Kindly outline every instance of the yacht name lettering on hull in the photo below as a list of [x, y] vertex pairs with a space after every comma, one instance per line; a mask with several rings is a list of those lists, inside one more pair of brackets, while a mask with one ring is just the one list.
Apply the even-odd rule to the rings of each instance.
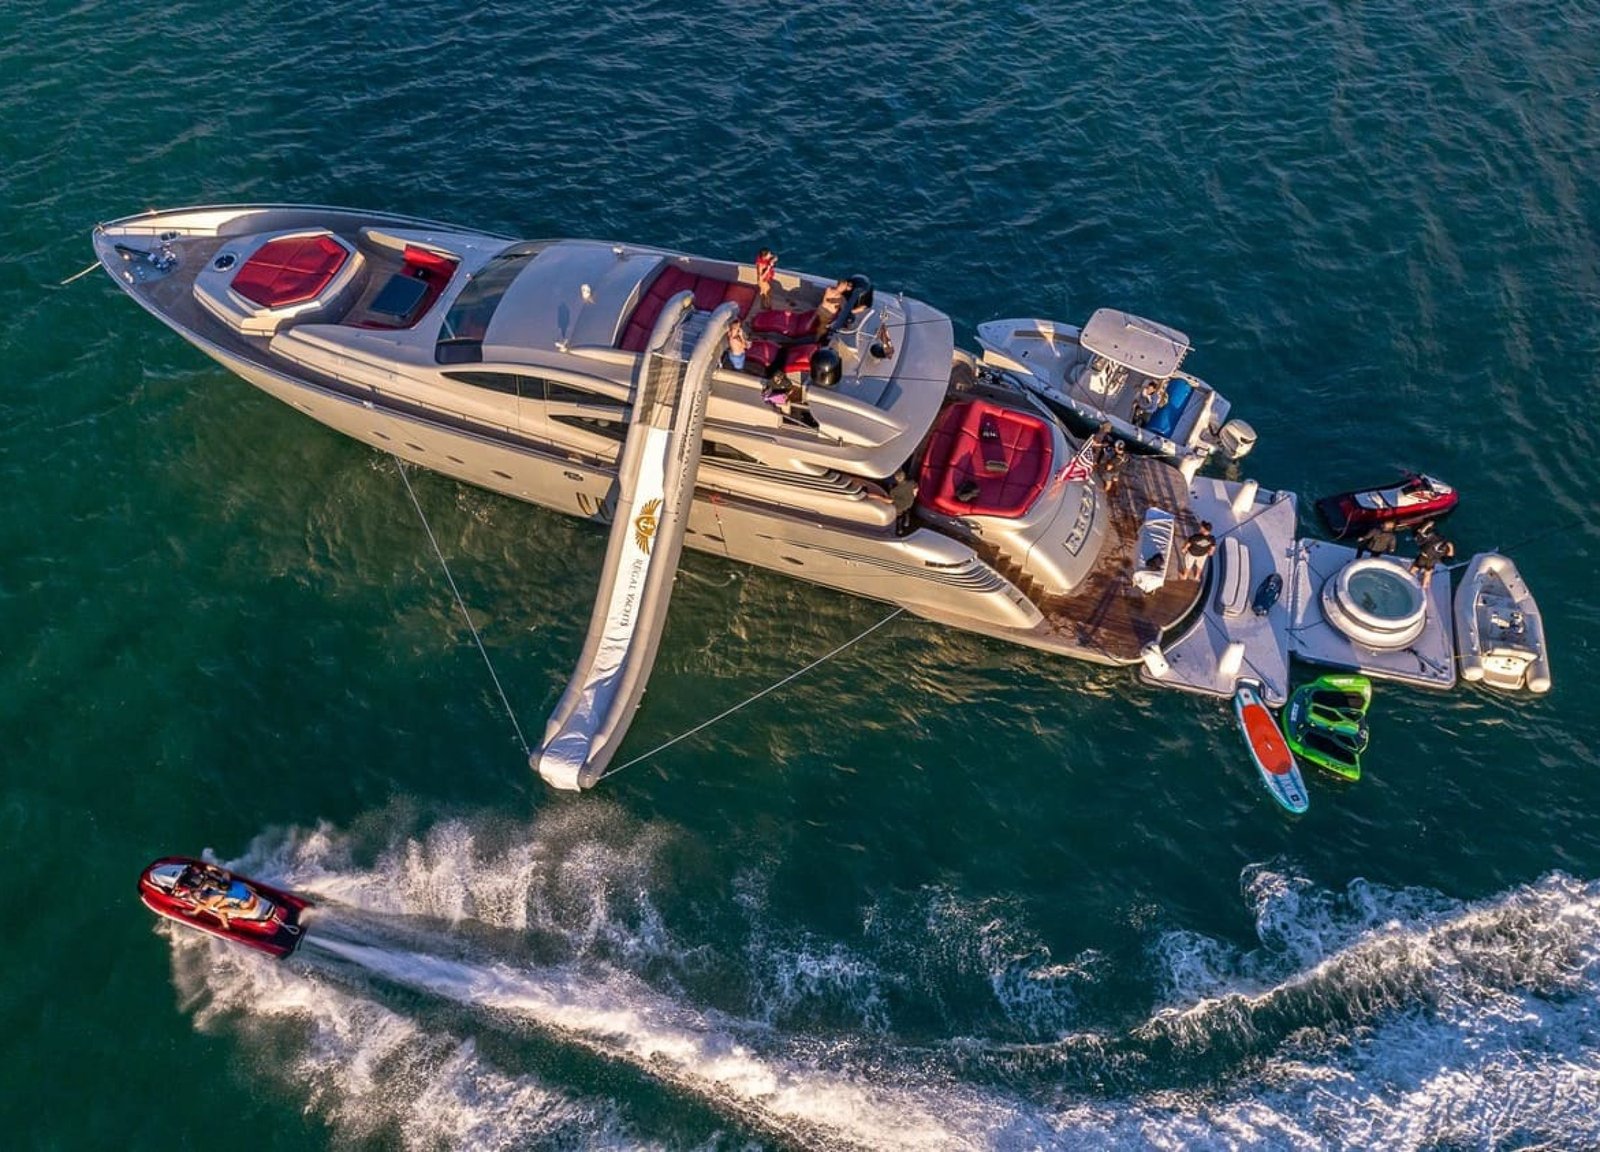
[[615, 513], [615, 504], [611, 498], [596, 498], [586, 492], [580, 491], [575, 494], [578, 508], [583, 516], [605, 524], [611, 523]]

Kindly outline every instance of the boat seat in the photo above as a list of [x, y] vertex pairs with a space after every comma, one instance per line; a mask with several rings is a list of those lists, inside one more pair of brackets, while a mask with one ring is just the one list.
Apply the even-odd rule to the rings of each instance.
[[786, 346], [769, 340], [755, 340], [749, 345], [746, 355], [746, 368], [754, 366], [761, 375], [769, 374], [779, 364], [785, 373], [801, 374], [809, 371], [812, 355], [819, 346], [816, 342]]
[[770, 334], [787, 338], [795, 338], [810, 332], [814, 326], [816, 318], [816, 310], [809, 310], [804, 312], [767, 310], [755, 314], [750, 321], [751, 330], [756, 333]]
[[1229, 535], [1222, 538], [1217, 556], [1216, 583], [1216, 608], [1226, 618], [1242, 616], [1250, 605], [1251, 593], [1249, 551], [1236, 536]]
[[819, 345], [813, 342], [804, 344], [792, 345], [783, 350], [782, 364], [786, 372], [801, 373], [809, 371], [812, 357]]
[[694, 294], [694, 307], [700, 312], [711, 312], [726, 301], [736, 302], [742, 314], [756, 299], [756, 285], [731, 281], [705, 274], [693, 272], [677, 264], [670, 263], [661, 270], [641, 297], [624, 327], [617, 347], [625, 351], [642, 352], [645, 348], [654, 325], [666, 301], [684, 290]]
[[[1052, 440], [1046, 423], [1029, 413], [976, 400], [952, 404], [938, 419], [925, 448], [919, 479], [918, 504], [925, 509], [946, 516], [984, 515], [1005, 518], [1018, 518], [1031, 507], [1047, 483], [1052, 455]], [[996, 435], [986, 441], [981, 432], [990, 423]], [[990, 460], [1002, 464], [1000, 470], [988, 467]]]
[[287, 323], [317, 321], [337, 316], [352, 303], [365, 285], [366, 260], [353, 246], [326, 229], [300, 229], [226, 242], [207, 265], [197, 272], [192, 289], [195, 299], [210, 313], [233, 330], [247, 336], [271, 336]]
[[763, 375], [780, 359], [783, 347], [772, 341], [764, 340], [755, 340], [749, 344], [746, 354], [746, 365], [757, 367]]
[[1180, 378], [1173, 378], [1166, 383], [1166, 402], [1154, 413], [1146, 426], [1148, 431], [1166, 438], [1171, 438], [1176, 429], [1185, 406], [1193, 390], [1192, 385]]
[[459, 264], [453, 257], [414, 245], [407, 244], [403, 250], [403, 262], [400, 271], [393, 273], [363, 311], [369, 314], [359, 323], [361, 328], [408, 329], [424, 316], [445, 289]]
[[1075, 377], [1072, 382], [1090, 394], [1101, 397], [1108, 403], [1121, 392], [1128, 379], [1126, 370], [1098, 356], [1093, 356], [1075, 370]]
[[1176, 524], [1174, 516], [1164, 509], [1153, 507], [1146, 510], [1137, 538], [1135, 553], [1136, 566], [1132, 579], [1134, 586], [1142, 592], [1151, 593], [1164, 586], [1171, 562]]

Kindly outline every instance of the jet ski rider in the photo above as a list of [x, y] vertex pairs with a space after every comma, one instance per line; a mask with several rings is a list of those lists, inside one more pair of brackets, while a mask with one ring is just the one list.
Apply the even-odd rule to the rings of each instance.
[[177, 889], [193, 900], [196, 911], [209, 912], [219, 920], [224, 931], [229, 928], [231, 918], [254, 919], [260, 911], [261, 903], [259, 895], [245, 883], [212, 866], [207, 865], [200, 868], [192, 868], [181, 877]]

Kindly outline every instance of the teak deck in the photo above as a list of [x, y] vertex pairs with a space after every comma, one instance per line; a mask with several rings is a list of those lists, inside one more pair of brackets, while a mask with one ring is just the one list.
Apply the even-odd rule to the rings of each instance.
[[[1183, 539], [1199, 526], [1188, 506], [1186, 482], [1176, 467], [1153, 458], [1130, 457], [1109, 500], [1112, 532], [1101, 557], [1080, 588], [1071, 595], [1041, 598], [1039, 606], [1054, 633], [1107, 660], [1123, 664], [1138, 661], [1143, 645], [1160, 640], [1165, 632], [1188, 616], [1201, 600], [1210, 563], [1197, 579], [1184, 579], [1180, 555]], [[1165, 584], [1153, 593], [1140, 592], [1131, 582], [1136, 569], [1137, 537], [1145, 511], [1152, 506], [1162, 508], [1178, 517], [1174, 551]]]

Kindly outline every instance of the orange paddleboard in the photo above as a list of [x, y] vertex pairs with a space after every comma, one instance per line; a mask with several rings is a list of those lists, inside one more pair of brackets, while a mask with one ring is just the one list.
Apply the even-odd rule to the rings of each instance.
[[1240, 684], [1235, 695], [1235, 708], [1240, 728], [1252, 758], [1269, 792], [1282, 807], [1293, 813], [1303, 813], [1309, 808], [1309, 798], [1294, 758], [1272, 714], [1252, 684]]

